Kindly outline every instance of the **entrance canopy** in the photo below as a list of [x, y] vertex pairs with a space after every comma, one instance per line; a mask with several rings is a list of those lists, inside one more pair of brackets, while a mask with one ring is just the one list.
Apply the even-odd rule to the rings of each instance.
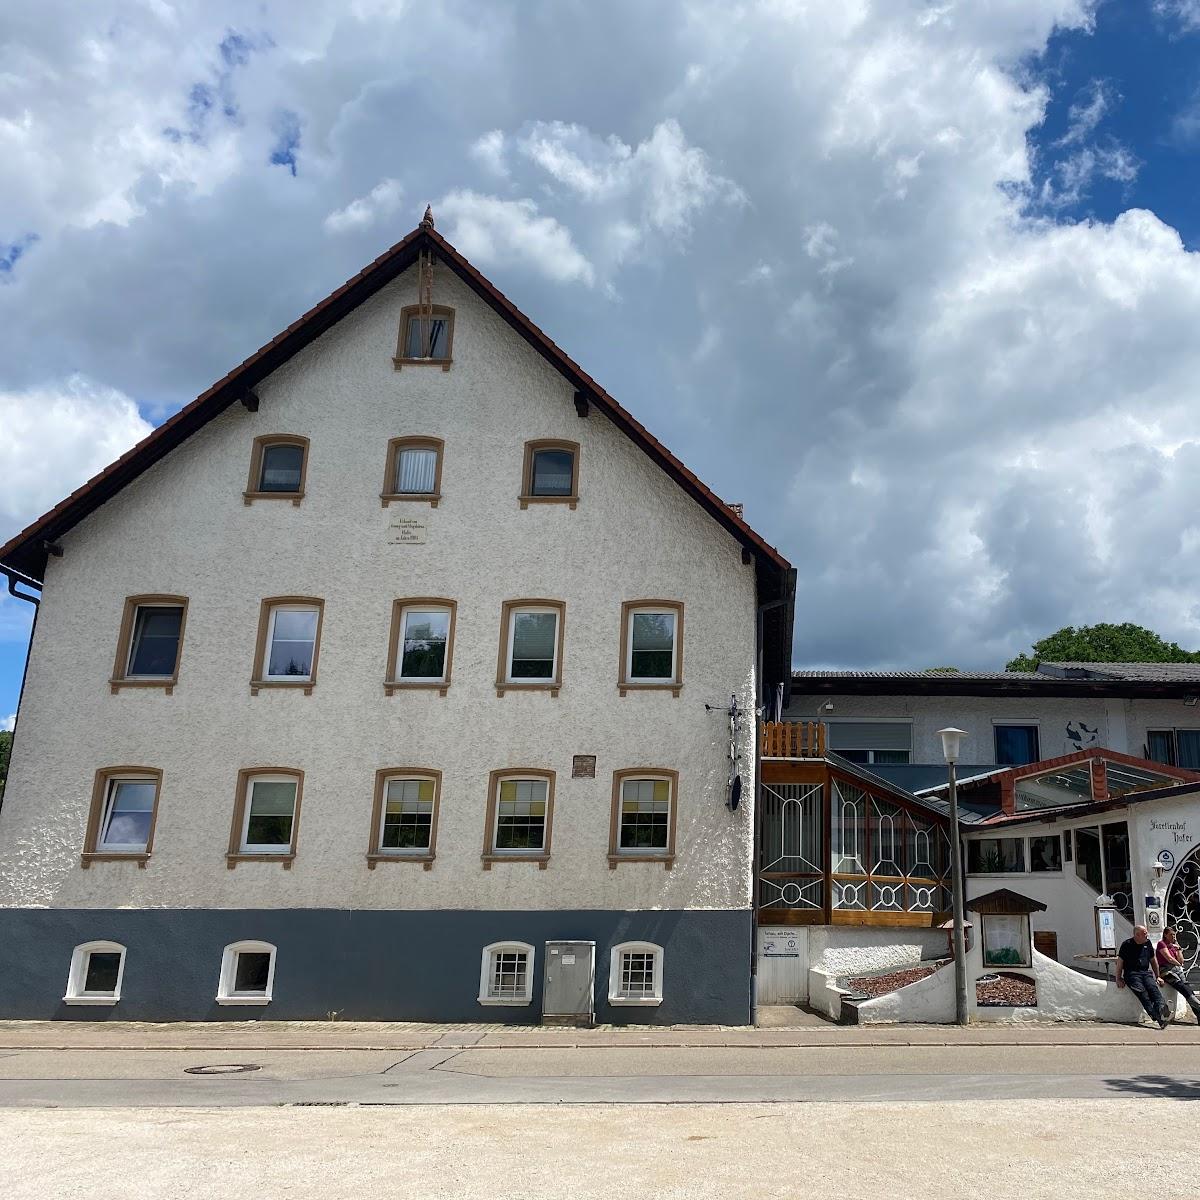
[[[1200, 781], [1200, 772], [1141, 759], [1111, 750], [1097, 748], [1076, 752], [1056, 758], [1014, 767], [1001, 767], [959, 781], [960, 799], [967, 800], [974, 809], [993, 807], [993, 816], [1006, 817], [1036, 813], [1050, 813], [1078, 806], [1114, 802], [1132, 794], [1185, 782]], [[917, 795], [929, 799], [945, 797], [947, 784], [922, 790]]]

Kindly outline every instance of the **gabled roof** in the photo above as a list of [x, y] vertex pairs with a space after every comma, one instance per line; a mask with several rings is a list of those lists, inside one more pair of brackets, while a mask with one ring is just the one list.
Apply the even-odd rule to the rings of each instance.
[[996, 914], [1028, 914], [1047, 911], [1048, 905], [1007, 888], [1000, 888], [967, 901], [965, 907], [969, 910], [983, 915]]
[[431, 251], [541, 355], [596, 409], [604, 414], [721, 525], [756, 559], [761, 568], [778, 577], [791, 573], [790, 563], [728, 506], [443, 238], [429, 222], [421, 225], [310, 310], [127, 452], [0, 548], [0, 563], [37, 582], [43, 578], [47, 552], [45, 543], [55, 541], [221, 412], [247, 395], [261, 381], [416, 262], [421, 251]]

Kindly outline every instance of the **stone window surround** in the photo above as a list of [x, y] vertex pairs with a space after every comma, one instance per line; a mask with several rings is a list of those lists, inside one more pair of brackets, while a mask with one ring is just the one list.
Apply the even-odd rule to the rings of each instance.
[[401, 311], [398, 333], [396, 353], [392, 360], [394, 369], [398, 371], [407, 366], [438, 366], [444, 371], [449, 371], [453, 361], [453, 347], [455, 311], [452, 307], [436, 304], [425, 306], [425, 310], [434, 317], [442, 317], [448, 320], [447, 337], [447, 352], [445, 358], [411, 358], [405, 356], [410, 323], [414, 319], [420, 319], [422, 306], [418, 304], [404, 306]]
[[[391, 767], [376, 771], [367, 860], [368, 868], [372, 870], [380, 863], [420, 863], [425, 870], [430, 870], [436, 857], [436, 842], [442, 783], [442, 771], [427, 767]], [[431, 817], [429, 847], [425, 850], [409, 852], [382, 849], [382, 835], [387, 782], [398, 778], [408, 779], [433, 780], [434, 796]]]
[[[278, 863], [286, 870], [290, 870], [296, 856], [302, 803], [304, 772], [294, 768], [274, 766], [259, 766], [239, 769], [226, 863], [230, 871], [243, 862]], [[282, 853], [249, 852], [242, 849], [242, 841], [249, 795], [250, 784], [253, 778], [266, 775], [280, 775], [294, 778], [296, 786], [289, 851]]]
[[[553, 817], [556, 775], [553, 770], [538, 768], [507, 768], [491, 771], [489, 775], [489, 789], [486, 810], [484, 844], [481, 859], [484, 870], [490, 870], [494, 863], [527, 862], [536, 862], [541, 871], [547, 868], [551, 854]], [[511, 779], [534, 779], [546, 781], [547, 793], [543, 846], [541, 850], [517, 851], [496, 851], [495, 846], [495, 836], [501, 783]]]
[[[496, 694], [501, 697], [508, 691], [548, 691], [556, 698], [562, 685], [566, 605], [565, 601], [542, 598], [523, 598], [504, 601], [502, 607], [496, 681]], [[509, 681], [511, 617], [515, 610], [539, 608], [556, 609], [558, 614], [557, 625], [556, 669], [553, 680]]]
[[[126, 597], [119, 632], [113, 671], [109, 682], [111, 694], [116, 694], [123, 688], [162, 688], [165, 695], [172, 695], [178, 680], [189, 600], [185, 595], [143, 594]], [[144, 607], [177, 607], [182, 609], [175, 664], [171, 676], [155, 677], [129, 677], [128, 668], [138, 610]]]
[[[254, 439], [247, 486], [243, 494], [244, 505], [250, 506], [255, 500], [290, 500], [294, 506], [299, 506], [304, 497], [310, 446], [309, 439], [301, 435], [285, 434], [262, 434]], [[301, 447], [302, 453], [299, 486], [296, 492], [264, 491], [260, 489], [263, 452], [270, 445], [295, 445]]]
[[[303, 596], [276, 596], [264, 598], [261, 603], [252, 678], [250, 682], [251, 696], [257, 695], [260, 689], [302, 689], [305, 695], [311, 695], [316, 682], [321, 638], [323, 627], [324, 602], [322, 598]], [[267, 640], [271, 622], [271, 615], [274, 608], [284, 606], [301, 606], [315, 608], [317, 612], [317, 626], [314, 640], [312, 666], [308, 677], [294, 680], [281, 679], [271, 680], [264, 677], [268, 662], [269, 646]]]
[[[521, 491], [518, 498], [521, 509], [527, 509], [530, 504], [566, 504], [572, 511], [576, 509], [579, 499], [580, 443], [568, 439], [554, 438], [527, 440], [524, 445]], [[569, 451], [573, 457], [571, 493], [564, 496], [544, 496], [532, 494], [534, 454], [542, 450], [558, 450]]]
[[[675, 860], [679, 773], [674, 770], [658, 767], [623, 768], [613, 772], [608, 859], [609, 868], [614, 871], [620, 863], [654, 863], [663, 865], [666, 870], [671, 870]], [[621, 800], [623, 783], [629, 779], [651, 779], [668, 781], [670, 789], [670, 799], [667, 847], [662, 850], [642, 851], [623, 849], [619, 846], [621, 822]]]
[[[618, 679], [619, 695], [623, 697], [631, 691], [670, 691], [673, 697], [678, 698], [682, 688], [684, 644], [684, 603], [680, 601], [660, 599], [641, 599], [622, 602], [621, 615], [620, 654]], [[673, 611], [675, 615], [674, 680], [643, 682], [629, 678], [629, 669], [632, 646], [632, 625], [635, 612], [659, 609]]]
[[[387, 508], [392, 502], [427, 502], [431, 508], [437, 508], [441, 497], [441, 485], [445, 440], [434, 437], [411, 435], [391, 439], [388, 444], [385, 468], [385, 477], [380, 497], [382, 507]], [[396, 471], [400, 454], [404, 449], [426, 449], [435, 451], [436, 460], [433, 490], [428, 493], [403, 493], [395, 491], [396, 481]]]
[[[457, 601], [442, 597], [406, 597], [393, 600], [389, 639], [388, 656], [384, 686], [385, 694], [391, 697], [396, 691], [419, 690], [436, 690], [443, 698], [451, 685], [454, 643], [457, 620]], [[407, 609], [446, 609], [449, 614], [449, 624], [443, 680], [439, 681], [417, 680], [406, 680], [398, 676], [402, 658], [403, 618]]]
[[[80, 866], [86, 869], [94, 863], [107, 862], [135, 862], [143, 870], [152, 852], [163, 774], [162, 769], [142, 766], [115, 766], [100, 768], [95, 774]], [[105, 810], [113, 781], [122, 778], [140, 778], [153, 779], [155, 783], [155, 797], [144, 851], [105, 851], [98, 847]]]

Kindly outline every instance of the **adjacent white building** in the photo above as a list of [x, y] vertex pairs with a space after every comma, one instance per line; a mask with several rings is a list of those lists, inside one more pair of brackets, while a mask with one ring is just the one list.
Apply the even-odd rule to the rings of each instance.
[[0, 822], [0, 1017], [51, 1017], [84, 1005], [128, 1020], [202, 1017], [539, 1020], [547, 962], [578, 981], [600, 1020], [746, 1022], [750, 1012], [756, 704], [788, 681], [794, 573], [788, 564], [440, 237], [428, 218], [418, 229], [0, 551], [4, 573], [41, 598]]

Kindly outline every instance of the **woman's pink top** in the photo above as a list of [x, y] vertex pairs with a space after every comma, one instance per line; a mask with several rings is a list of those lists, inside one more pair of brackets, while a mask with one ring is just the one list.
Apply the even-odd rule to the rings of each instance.
[[1156, 958], [1159, 965], [1163, 968], [1174, 966], [1182, 966], [1183, 962], [1182, 952], [1178, 944], [1171, 945], [1160, 939], [1156, 947]]

